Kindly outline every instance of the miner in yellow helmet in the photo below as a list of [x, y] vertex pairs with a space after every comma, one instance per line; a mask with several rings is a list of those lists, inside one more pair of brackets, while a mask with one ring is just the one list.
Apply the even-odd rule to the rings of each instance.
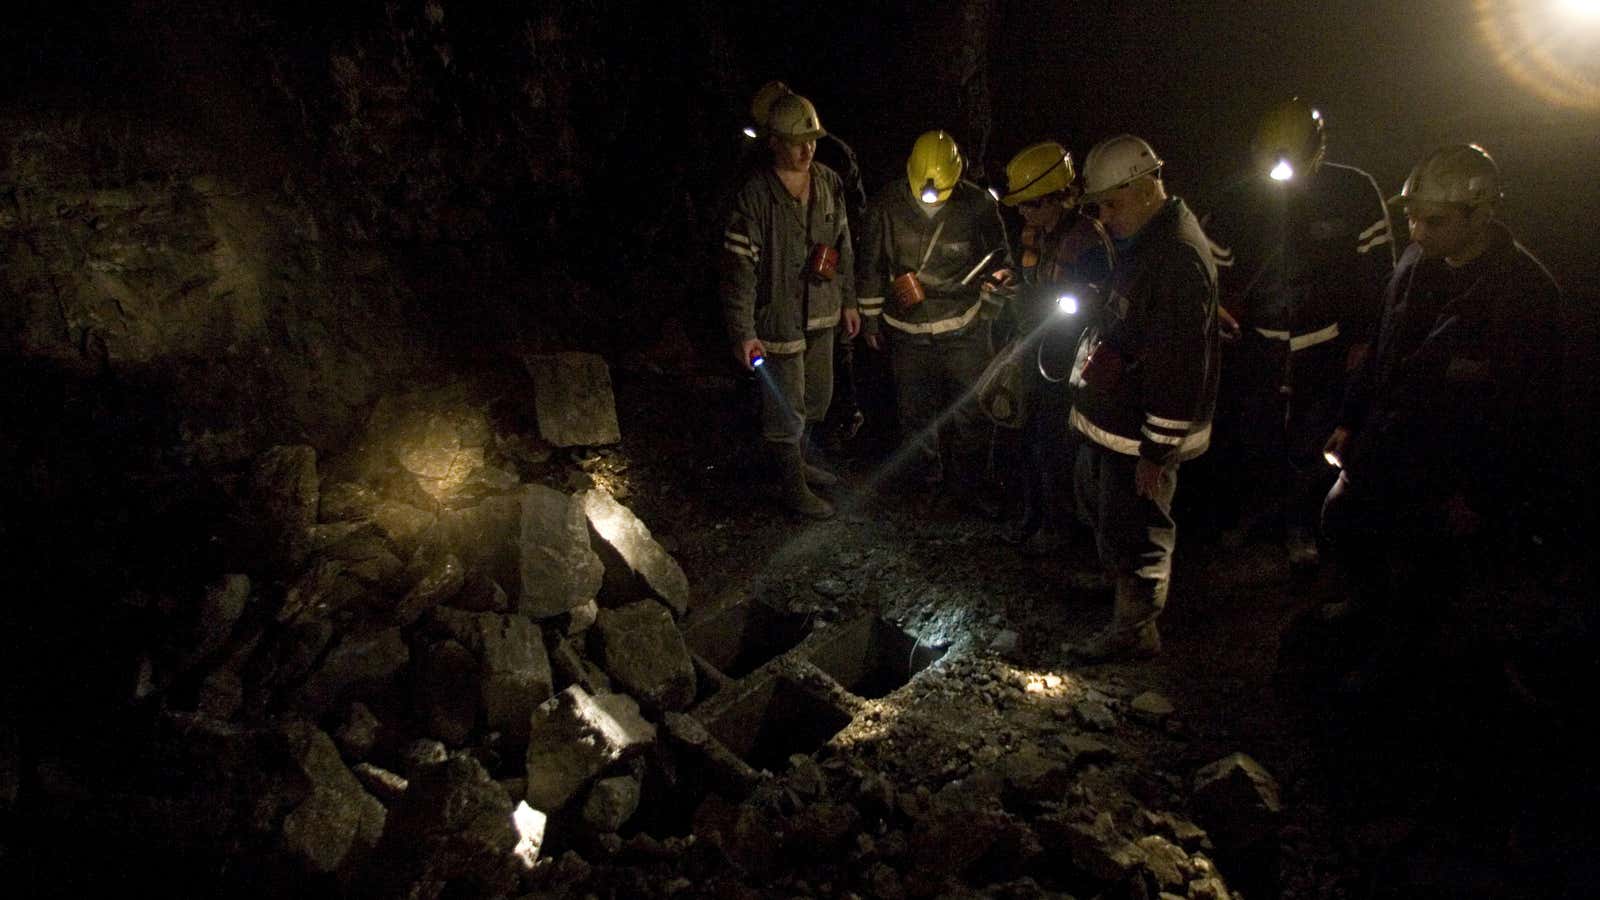
[[1017, 378], [985, 378], [998, 389], [980, 392], [979, 400], [995, 423], [1018, 429], [1023, 506], [1022, 517], [1004, 532], [1001, 539], [1017, 546], [1024, 555], [1041, 556], [1056, 552], [1074, 515], [1070, 496], [1059, 497], [1056, 487], [1069, 472], [1076, 442], [1067, 424], [1069, 407], [1065, 377], [1084, 317], [1092, 293], [1110, 277], [1114, 255], [1109, 237], [1097, 221], [1079, 212], [1072, 155], [1060, 142], [1045, 141], [1023, 148], [1006, 166], [1006, 191], [1000, 202], [1019, 211], [1023, 224], [1016, 244], [1016, 268], [995, 273], [1010, 297], [1000, 323], [1010, 338], [998, 352], [995, 365], [1019, 365]]
[[748, 371], [760, 371], [762, 391], [762, 433], [784, 505], [798, 514], [819, 519], [833, 516], [833, 506], [812, 492], [811, 486], [835, 484], [838, 477], [806, 460], [807, 432], [824, 417], [832, 397], [835, 332], [841, 330], [846, 341], [857, 334], [860, 324], [854, 296], [853, 251], [840, 176], [814, 160], [817, 140], [826, 133], [815, 108], [808, 99], [792, 93], [779, 96], [772, 104], [765, 130], [769, 163], [749, 173], [734, 196], [723, 230], [721, 296], [728, 335], [736, 361]]
[[[988, 192], [962, 177], [966, 163], [951, 134], [937, 129], [917, 137], [906, 160], [906, 178], [893, 180], [873, 198], [863, 238], [857, 288], [868, 346], [889, 351], [902, 435], [914, 445], [922, 482], [944, 483], [946, 449], [952, 471], [949, 483], [955, 497], [989, 515], [997, 507], [982, 483], [987, 452], [985, 430], [970, 391], [990, 360], [987, 321], [979, 316], [986, 306], [998, 308], [999, 298], [979, 290], [990, 273], [1010, 266], [1010, 253], [997, 202]], [[947, 440], [940, 440], [941, 421], [949, 420]]]
[[[1565, 454], [1571, 438], [1563, 414], [1561, 295], [1554, 278], [1498, 218], [1503, 190], [1499, 166], [1480, 145], [1456, 144], [1439, 148], [1419, 162], [1391, 202], [1409, 221], [1411, 239], [1386, 286], [1373, 350], [1353, 376], [1325, 453], [1342, 467], [1323, 508], [1323, 525], [1329, 548], [1356, 588], [1354, 621], [1373, 620], [1372, 656], [1349, 685], [1372, 688], [1374, 679], [1412, 671], [1420, 654], [1441, 644], [1428, 634], [1440, 617], [1471, 620], [1470, 610], [1453, 604], [1475, 587], [1494, 599], [1494, 616], [1504, 599], [1526, 590], [1528, 563], [1571, 524], [1560, 515], [1576, 485]], [[1415, 671], [1439, 672], [1430, 659]], [[1509, 657], [1490, 657], [1496, 669]], [[1514, 587], [1503, 582], [1514, 571]]]
[[1220, 417], [1219, 492], [1241, 506], [1237, 528], [1247, 537], [1264, 532], [1281, 541], [1290, 567], [1307, 570], [1319, 562], [1317, 530], [1321, 504], [1336, 474], [1322, 459], [1322, 445], [1333, 425], [1350, 370], [1357, 366], [1375, 334], [1383, 288], [1393, 267], [1391, 223], [1375, 180], [1361, 169], [1328, 160], [1325, 116], [1302, 98], [1292, 97], [1269, 108], [1260, 118], [1252, 142], [1251, 169], [1205, 221], [1207, 232], [1215, 243], [1222, 305], [1238, 326], [1239, 341], [1229, 347]]

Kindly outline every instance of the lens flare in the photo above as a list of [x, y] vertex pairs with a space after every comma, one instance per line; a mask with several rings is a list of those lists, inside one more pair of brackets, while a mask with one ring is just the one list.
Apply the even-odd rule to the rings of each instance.
[[1057, 297], [1056, 304], [1058, 312], [1069, 315], [1076, 314], [1079, 309], [1079, 302], [1077, 296], [1070, 294], [1065, 294]]
[[1588, 0], [1475, 0], [1478, 29], [1500, 67], [1519, 85], [1552, 105], [1587, 110], [1600, 110], [1600, 3]]

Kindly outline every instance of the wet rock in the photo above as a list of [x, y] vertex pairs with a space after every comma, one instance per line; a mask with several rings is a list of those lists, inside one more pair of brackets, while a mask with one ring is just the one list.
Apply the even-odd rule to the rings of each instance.
[[599, 663], [618, 685], [650, 707], [662, 710], [683, 710], [693, 701], [696, 683], [692, 659], [669, 610], [652, 600], [642, 600], [619, 609], [600, 611], [596, 625]]
[[605, 572], [601, 559], [591, 547], [588, 519], [582, 503], [557, 490], [541, 485], [530, 485], [521, 496], [519, 566], [521, 592], [518, 609], [524, 614], [536, 620], [563, 614], [593, 601], [600, 588]]
[[642, 753], [656, 738], [656, 727], [639, 716], [637, 702], [623, 694], [592, 695], [574, 685], [537, 707], [533, 715], [527, 757], [528, 801], [535, 809], [549, 813], [563, 808], [606, 768], [617, 761]]
[[618, 776], [598, 780], [590, 790], [582, 809], [582, 818], [585, 824], [597, 832], [618, 832], [637, 810], [640, 799], [640, 782], [631, 776]]
[[534, 382], [536, 410], [541, 438], [557, 447], [604, 445], [618, 443], [620, 436], [608, 367], [602, 358], [594, 354], [570, 352], [527, 356], [525, 364]]
[[417, 662], [415, 687], [418, 718], [428, 733], [450, 746], [459, 746], [465, 743], [476, 722], [478, 705], [478, 680], [479, 660], [466, 648], [452, 639], [431, 643], [422, 651]]
[[603, 490], [593, 489], [582, 493], [575, 499], [582, 505], [595, 541], [594, 545], [605, 565], [605, 588], [609, 596], [618, 600], [638, 596], [641, 588], [664, 602], [680, 617], [687, 610], [690, 592], [688, 581], [681, 567], [652, 537], [648, 528], [628, 509]]
[[398, 774], [366, 762], [361, 762], [352, 767], [353, 772], [366, 790], [386, 806], [391, 806], [402, 798], [408, 788], [409, 782]]
[[1273, 776], [1248, 755], [1236, 752], [1203, 767], [1194, 775], [1194, 802], [1208, 830], [1221, 848], [1238, 849], [1255, 844], [1273, 832], [1281, 809], [1279, 787]]
[[299, 707], [317, 717], [342, 702], [363, 697], [388, 687], [395, 676], [410, 660], [409, 650], [401, 636], [400, 629], [396, 627], [373, 632], [348, 634], [329, 651], [321, 666], [304, 685], [298, 699]]
[[488, 728], [508, 734], [519, 740], [526, 738], [533, 710], [552, 696], [554, 681], [540, 630], [523, 616], [485, 613], [477, 617], [481, 657], [481, 697]]
[[467, 755], [456, 755], [415, 775], [398, 806], [393, 810], [381, 842], [354, 893], [364, 897], [506, 896], [514, 889], [527, 864], [516, 853], [523, 838], [513, 814], [516, 807], [478, 762]]

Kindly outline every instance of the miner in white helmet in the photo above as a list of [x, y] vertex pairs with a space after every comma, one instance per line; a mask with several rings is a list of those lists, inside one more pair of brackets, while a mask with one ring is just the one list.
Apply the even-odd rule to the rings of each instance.
[[1497, 217], [1502, 191], [1498, 166], [1481, 146], [1464, 144], [1439, 148], [1416, 166], [1391, 204], [1403, 211], [1412, 235], [1385, 292], [1383, 317], [1373, 352], [1352, 380], [1337, 426], [1325, 447], [1328, 460], [1342, 469], [1323, 507], [1323, 529], [1337, 560], [1355, 579], [1357, 607], [1379, 614], [1384, 645], [1409, 657], [1416, 634], [1459, 592], [1468, 571], [1540, 540], [1563, 489], [1560, 464], [1560, 292], [1553, 278]]
[[1074, 393], [1070, 424], [1083, 438], [1076, 461], [1075, 492], [1095, 534], [1099, 562], [1115, 590], [1111, 623], [1092, 638], [1068, 648], [1077, 660], [1089, 662], [1152, 656], [1161, 648], [1156, 622], [1167, 598], [1176, 532], [1171, 511], [1180, 463], [1206, 451], [1218, 381], [1217, 282], [1211, 247], [1194, 214], [1181, 199], [1168, 196], [1161, 175], [1162, 161], [1146, 141], [1122, 134], [1097, 144], [1084, 159], [1084, 199], [1113, 238], [1119, 262], [1082, 338], [1071, 378]]

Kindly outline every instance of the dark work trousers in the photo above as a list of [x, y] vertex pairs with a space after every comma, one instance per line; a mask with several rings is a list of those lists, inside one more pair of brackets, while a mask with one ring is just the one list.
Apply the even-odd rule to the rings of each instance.
[[833, 367], [834, 382], [831, 403], [824, 420], [824, 443], [831, 444], [853, 434], [853, 430], [856, 426], [855, 418], [861, 411], [861, 405], [857, 397], [855, 371], [856, 341], [837, 335], [834, 342]]
[[896, 392], [896, 401], [903, 441], [915, 442], [918, 455], [926, 468], [937, 471], [941, 464], [941, 432], [948, 435], [948, 449], [957, 482], [968, 488], [981, 482], [987, 451], [987, 423], [979, 411], [972, 390], [991, 358], [984, 328], [971, 327], [965, 332], [936, 336], [913, 335], [891, 329], [889, 347]]
[[1170, 509], [1177, 484], [1177, 465], [1170, 466], [1162, 474], [1154, 500], [1137, 495], [1134, 480], [1137, 457], [1118, 453], [1084, 438], [1080, 443], [1076, 459], [1074, 486], [1080, 514], [1094, 532], [1100, 564], [1114, 577], [1135, 579], [1139, 590], [1131, 599], [1139, 612], [1152, 616], [1164, 606], [1170, 580], [1171, 556], [1175, 546], [1176, 528]]
[[1322, 450], [1335, 426], [1344, 389], [1342, 365], [1344, 343], [1336, 340], [1290, 354], [1287, 342], [1269, 340], [1252, 333], [1243, 338], [1244, 350], [1240, 355], [1241, 370], [1233, 382], [1237, 390], [1238, 463], [1230, 479], [1243, 505], [1244, 527], [1268, 519], [1286, 528], [1316, 532], [1324, 499], [1338, 474], [1324, 459]]
[[1020, 441], [1024, 516], [1021, 527], [1026, 534], [1042, 528], [1066, 531], [1070, 523], [1071, 507], [1057, 489], [1065, 472], [1069, 477], [1078, 435], [1069, 425], [1070, 403], [1065, 382], [1051, 383], [1039, 375], [1037, 367], [1029, 360], [1032, 388], [1032, 408], [1021, 430]]
[[822, 420], [829, 406], [832, 391], [834, 328], [806, 332], [807, 347], [802, 353], [785, 355], [768, 354], [764, 365], [757, 369], [756, 376], [762, 387], [762, 437], [769, 442], [798, 443], [806, 426]]

